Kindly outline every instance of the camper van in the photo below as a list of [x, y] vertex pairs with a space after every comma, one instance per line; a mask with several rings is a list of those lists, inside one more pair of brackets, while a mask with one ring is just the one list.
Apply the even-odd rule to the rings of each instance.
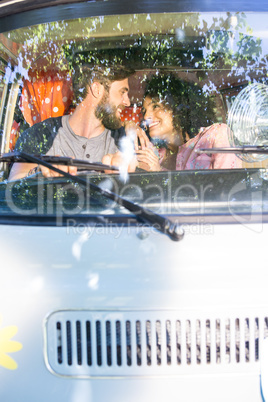
[[[126, 2], [119, 0], [1, 0], [0, 5], [0, 382], [0, 401], [5, 402], [145, 402], [149, 401], [218, 402], [268, 402], [268, 261], [266, 252], [268, 233], [268, 3], [263, 1], [154, 0]], [[74, 114], [76, 110], [73, 74], [81, 64], [130, 68], [128, 100], [121, 109], [118, 148], [123, 160], [125, 155], [121, 139], [130, 139], [136, 167], [129, 169], [99, 160], [73, 158], [69, 155], [50, 155], [45, 152], [29, 151], [27, 135], [36, 124]], [[17, 163], [39, 165], [23, 177], [12, 177], [12, 170]], [[174, 142], [155, 132], [172, 120]], [[151, 156], [143, 164], [141, 156], [145, 142]], [[65, 173], [69, 165], [77, 167], [77, 174]], [[58, 174], [44, 175], [45, 167]], [[133, 139], [127, 132], [140, 133]]]

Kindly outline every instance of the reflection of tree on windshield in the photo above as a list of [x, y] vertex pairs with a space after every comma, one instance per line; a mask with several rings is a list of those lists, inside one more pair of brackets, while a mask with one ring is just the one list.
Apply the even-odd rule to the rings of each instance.
[[251, 29], [247, 24], [247, 17], [244, 13], [226, 14], [221, 14], [217, 17], [209, 18], [201, 13], [185, 13], [165, 16], [158, 14], [101, 17], [81, 19], [72, 21], [61, 21], [30, 27], [25, 30], [19, 30], [11, 33], [12, 39], [22, 45], [21, 51], [28, 68], [32, 68], [32, 62], [43, 56], [51, 63], [57, 63], [59, 68], [66, 69], [66, 62], [63, 51], [63, 44], [66, 57], [80, 54], [80, 57], [92, 57], [96, 51], [101, 55], [106, 54], [107, 58], [114, 57], [118, 63], [124, 61], [139, 63], [143, 63], [143, 67], [163, 67], [167, 66], [180, 67], [207, 67], [211, 68], [217, 66], [217, 59], [221, 58], [225, 65], [235, 65], [241, 60], [260, 62], [259, 57], [261, 53], [261, 40], [251, 37]]
[[179, 14], [150, 14], [115, 16], [109, 16], [52, 22], [14, 31], [8, 34], [8, 40], [15, 42], [18, 49], [17, 59], [23, 61], [13, 68], [18, 74], [6, 74], [6, 82], [14, 82], [19, 75], [27, 79], [27, 70], [33, 70], [42, 72], [54, 69], [57, 73], [69, 71], [77, 64], [87, 61], [99, 64], [104, 62], [116, 64], [128, 64], [137, 69], [146, 70], [174, 70], [182, 74], [187, 74], [190, 81], [199, 82], [205, 93], [212, 95], [219, 90], [256, 80], [264, 80], [262, 69], [267, 63], [262, 54], [261, 40], [252, 36], [252, 31], [247, 21], [247, 15], [243, 13], [224, 13], [213, 16], [209, 14], [195, 13], [183, 13]]
[[[217, 88], [226, 87], [230, 81], [235, 81], [229, 77], [240, 76], [242, 81], [251, 81], [257, 78], [257, 69], [261, 67], [265, 61], [261, 57], [262, 53], [261, 40], [252, 36], [252, 31], [247, 22], [247, 16], [243, 13], [237, 13], [233, 15], [228, 13], [218, 17], [214, 17], [209, 21], [204, 15], [195, 14], [182, 14], [168, 26], [165, 19], [158, 21], [158, 30], [153, 30], [153, 24], [147, 32], [144, 28], [143, 33], [115, 36], [108, 39], [94, 38], [84, 39], [83, 43], [76, 41], [65, 46], [65, 53], [68, 60], [75, 64], [85, 60], [99, 64], [104, 59], [110, 62], [129, 64], [137, 69], [173, 69], [187, 73], [195, 71], [199, 80], [204, 81], [209, 80], [203, 90], [209, 94], [215, 92]], [[213, 82], [214, 70], [221, 71], [222, 81], [215, 86]], [[146, 22], [151, 21], [156, 17], [147, 15]], [[129, 24], [133, 23], [134, 16], [129, 16]], [[120, 30], [124, 33], [123, 25], [121, 20]], [[138, 16], [137, 21], [145, 18], [145, 16]], [[145, 21], [139, 21], [142, 28]]]

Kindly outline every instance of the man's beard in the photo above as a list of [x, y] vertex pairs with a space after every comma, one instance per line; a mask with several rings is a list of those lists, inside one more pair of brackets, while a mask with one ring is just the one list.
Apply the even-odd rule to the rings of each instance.
[[116, 115], [117, 109], [116, 107], [109, 102], [109, 98], [107, 94], [104, 94], [104, 95], [97, 107], [95, 111], [95, 116], [100, 120], [101, 120], [104, 127], [110, 130], [114, 130], [119, 129], [122, 125], [121, 119]]

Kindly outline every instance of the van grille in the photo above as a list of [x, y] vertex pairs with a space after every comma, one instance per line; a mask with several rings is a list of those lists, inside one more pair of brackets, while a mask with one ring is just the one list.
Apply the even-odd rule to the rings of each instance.
[[50, 369], [55, 373], [66, 376], [95, 376], [162, 375], [180, 374], [194, 372], [206, 372], [227, 370], [236, 371], [238, 367], [246, 370], [256, 364], [259, 360], [262, 339], [268, 336], [268, 317], [243, 316], [228, 318], [224, 317], [194, 318], [178, 312], [152, 312], [62, 311], [50, 315], [46, 323], [46, 360]]

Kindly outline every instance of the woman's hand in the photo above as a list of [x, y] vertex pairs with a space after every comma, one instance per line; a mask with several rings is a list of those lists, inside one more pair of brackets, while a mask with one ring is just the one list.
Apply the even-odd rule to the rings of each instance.
[[147, 171], [158, 171], [162, 169], [159, 162], [159, 158], [154, 151], [155, 149], [153, 145], [150, 141], [144, 130], [134, 122], [130, 121], [125, 123], [125, 130], [127, 136], [132, 136], [134, 143], [135, 150], [138, 164], [137, 163], [137, 167]]
[[150, 141], [148, 137], [145, 132], [139, 125], [132, 121], [127, 121], [124, 126], [125, 130], [127, 136], [129, 136], [133, 139], [134, 143], [135, 151], [137, 151], [140, 149], [145, 149], [151, 145]]
[[136, 154], [138, 163], [137, 167], [143, 169], [147, 171], [160, 171], [161, 169], [159, 158], [155, 153], [153, 148], [149, 147], [147, 147], [147, 148], [136, 151]]

